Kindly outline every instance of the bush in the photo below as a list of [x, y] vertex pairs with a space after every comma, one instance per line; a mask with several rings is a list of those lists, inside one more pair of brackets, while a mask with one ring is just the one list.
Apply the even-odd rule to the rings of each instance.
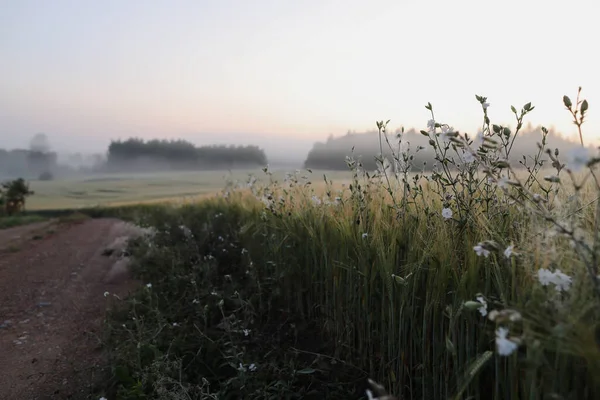
[[24, 210], [26, 198], [27, 197], [35, 193], [29, 189], [29, 185], [22, 177], [11, 181], [6, 182], [1, 185], [0, 194], [4, 208], [4, 210], [7, 215], [12, 215], [21, 211]]

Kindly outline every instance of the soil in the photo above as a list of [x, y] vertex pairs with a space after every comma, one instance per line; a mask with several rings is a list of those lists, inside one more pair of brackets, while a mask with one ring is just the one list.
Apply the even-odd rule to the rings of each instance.
[[109, 301], [118, 301], [111, 296], [104, 297], [106, 290], [123, 298], [139, 284], [129, 277], [118, 251], [107, 257], [105, 249], [115, 242], [122, 243], [124, 238], [132, 235], [132, 226], [115, 219], [89, 219], [70, 223], [52, 221], [0, 230], [0, 399], [86, 399], [99, 392], [97, 386], [108, 376], [107, 355], [102, 346], [103, 324]]

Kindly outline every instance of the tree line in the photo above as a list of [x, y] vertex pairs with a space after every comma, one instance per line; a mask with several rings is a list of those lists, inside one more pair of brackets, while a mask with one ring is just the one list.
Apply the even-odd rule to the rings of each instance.
[[263, 150], [257, 146], [251, 145], [244, 146], [238, 145], [217, 145], [196, 147], [193, 143], [183, 140], [160, 140], [156, 139], [147, 141], [136, 138], [130, 138], [123, 141], [119, 140], [111, 142], [108, 148], [107, 159], [107, 168], [111, 170], [119, 170], [125, 168], [138, 168], [146, 170], [167, 169], [215, 169], [256, 166], [263, 166], [267, 164], [267, 158]]
[[[304, 164], [305, 168], [329, 170], [347, 170], [346, 156], [351, 156], [360, 161], [365, 169], [372, 171], [377, 169], [376, 158], [380, 152], [378, 131], [374, 130], [369, 132], [359, 133], [349, 132], [343, 136], [335, 138], [330, 136], [326, 142], [317, 142], [309, 152]], [[411, 149], [410, 153], [413, 157], [410, 162], [414, 169], [429, 171], [433, 166], [435, 161], [427, 138], [414, 129], [405, 131], [402, 135], [401, 147], [399, 147], [399, 135], [402, 131], [389, 132], [387, 136], [396, 155], [405, 150], [407, 145]], [[534, 127], [528, 124], [518, 135], [515, 141], [515, 148], [511, 155], [510, 161], [518, 167], [525, 157], [529, 157], [538, 152], [537, 144], [542, 138], [542, 127]], [[579, 146], [577, 142], [569, 140], [550, 128], [546, 140], [549, 148], [557, 148], [563, 153]], [[391, 163], [392, 159], [390, 147], [383, 139], [383, 154]], [[419, 146], [425, 149], [418, 152], [415, 151]]]

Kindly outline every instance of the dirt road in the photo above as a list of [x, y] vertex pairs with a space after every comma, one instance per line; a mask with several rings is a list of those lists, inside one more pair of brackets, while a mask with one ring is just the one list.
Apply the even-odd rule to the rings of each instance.
[[0, 231], [0, 399], [14, 400], [27, 399], [87, 399], [94, 391], [94, 383], [105, 378], [106, 358], [101, 346], [102, 326], [108, 299], [103, 296], [105, 291], [124, 297], [137, 284], [124, 275], [115, 276], [111, 271], [117, 260], [101, 254], [105, 248], [116, 240], [131, 233], [131, 227], [120, 221], [111, 219], [91, 219], [62, 225], [55, 221]]

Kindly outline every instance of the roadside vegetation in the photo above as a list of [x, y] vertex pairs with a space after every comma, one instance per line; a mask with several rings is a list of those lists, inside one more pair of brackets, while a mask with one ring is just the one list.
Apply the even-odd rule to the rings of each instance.
[[[423, 132], [435, 161], [428, 172], [413, 163], [415, 154], [426, 150], [386, 133], [386, 122], [378, 122], [380, 154], [375, 174], [367, 172], [358, 160], [346, 158], [352, 181], [339, 189], [327, 178], [300, 171], [279, 180], [265, 167], [265, 179], [230, 182], [219, 196], [194, 204], [137, 206], [98, 211], [97, 215], [111, 213], [146, 228], [146, 235], [131, 241], [125, 255], [132, 260], [131, 268], [141, 287], [126, 300], [107, 292], [103, 295], [109, 306], [104, 344], [109, 352], [113, 373], [99, 397], [125, 399], [342, 399], [375, 398], [377, 391], [366, 383], [370, 377], [399, 399], [599, 399], [600, 395], [600, 183], [597, 177], [598, 154], [585, 146], [582, 126], [589, 106], [578, 94], [575, 102], [565, 95], [563, 102], [580, 132], [581, 146], [564, 155], [547, 143], [547, 130], [541, 129], [538, 150], [515, 165], [510, 155], [527, 115], [535, 109], [530, 103], [514, 110], [516, 129], [491, 123], [487, 97], [476, 96], [482, 112], [482, 132], [471, 137], [437, 120], [431, 103], [426, 106], [430, 121]], [[316, 179], [325, 182], [325, 192], [314, 190]]]
[[43, 221], [45, 217], [34, 215], [25, 215], [21, 213], [25, 210], [26, 199], [35, 193], [29, 189], [29, 185], [22, 177], [14, 180], [5, 182], [0, 185], [0, 229], [8, 228], [31, 223]]

